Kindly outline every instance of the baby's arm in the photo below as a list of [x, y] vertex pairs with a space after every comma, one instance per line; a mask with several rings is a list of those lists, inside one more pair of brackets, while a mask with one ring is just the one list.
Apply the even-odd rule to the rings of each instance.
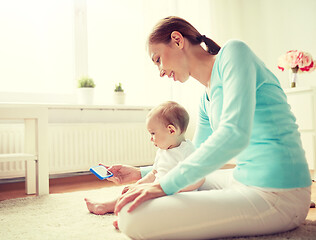
[[205, 181], [205, 178], [203, 178], [203, 179], [194, 184], [188, 186], [181, 190], [179, 191], [181, 192], [185, 192], [192, 191], [197, 189], [201, 186], [202, 186]]
[[155, 170], [153, 170], [147, 174], [144, 178], [142, 178], [136, 182], [136, 184], [149, 183], [150, 183], [154, 182], [156, 178], [155, 175], [158, 172]]

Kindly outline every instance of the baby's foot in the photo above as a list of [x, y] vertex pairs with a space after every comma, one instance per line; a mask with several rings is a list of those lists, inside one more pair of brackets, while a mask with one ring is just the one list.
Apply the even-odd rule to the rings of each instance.
[[119, 230], [118, 223], [118, 221], [116, 219], [113, 223], [113, 226], [118, 230]]
[[103, 215], [107, 213], [112, 213], [114, 212], [115, 202], [111, 202], [99, 203], [94, 202], [89, 199], [85, 198], [84, 200], [86, 201], [87, 207], [90, 212], [95, 214], [98, 215]]

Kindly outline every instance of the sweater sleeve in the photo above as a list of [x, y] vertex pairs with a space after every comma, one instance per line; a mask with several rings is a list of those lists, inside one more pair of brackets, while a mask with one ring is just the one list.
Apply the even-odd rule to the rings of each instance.
[[153, 166], [143, 166], [145, 167], [140, 167], [141, 175], [142, 178], [146, 176], [147, 174], [153, 170]]
[[[253, 121], [256, 102], [256, 72], [255, 63], [253, 60], [254, 55], [248, 47], [244, 43], [237, 41], [232, 41], [225, 46], [219, 56], [217, 56], [218, 63], [214, 64], [213, 71], [218, 72], [218, 76], [222, 82], [223, 92], [223, 106], [218, 127], [196, 151], [175, 168], [167, 174], [160, 180], [160, 184], [165, 193], [169, 195], [176, 193], [181, 189], [199, 180], [208, 174], [219, 168], [236, 155], [246, 148], [249, 143]], [[214, 74], [212, 71], [212, 78]]]
[[201, 144], [206, 141], [207, 138], [212, 134], [212, 130], [210, 124], [209, 118], [207, 114], [206, 107], [206, 92], [201, 98], [201, 102], [200, 102], [198, 118], [197, 125], [195, 131], [195, 133], [193, 139], [193, 143], [196, 148], [200, 147]]

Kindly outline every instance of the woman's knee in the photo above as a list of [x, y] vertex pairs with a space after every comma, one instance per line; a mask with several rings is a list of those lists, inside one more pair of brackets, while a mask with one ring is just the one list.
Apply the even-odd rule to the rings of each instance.
[[128, 212], [127, 211], [130, 205], [131, 204], [127, 204], [120, 212], [118, 216], [118, 226], [120, 231], [126, 235], [134, 239], [143, 239], [143, 234], [144, 226], [143, 222], [144, 220], [144, 216], [140, 216], [143, 215], [139, 213], [138, 209], [137, 209], [130, 213]]

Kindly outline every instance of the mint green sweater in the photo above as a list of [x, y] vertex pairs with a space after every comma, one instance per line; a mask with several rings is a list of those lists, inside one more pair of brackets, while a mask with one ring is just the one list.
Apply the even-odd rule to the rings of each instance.
[[199, 119], [193, 142], [198, 149], [161, 179], [160, 184], [165, 193], [170, 195], [195, 182], [221, 167], [232, 158], [236, 159], [237, 166], [234, 170], [234, 178], [241, 183], [253, 186], [285, 189], [311, 186], [311, 179], [308, 168], [294, 116], [290, 110], [286, 97], [276, 77], [268, 70], [264, 64], [250, 49], [245, 43], [235, 40], [231, 40], [224, 45], [218, 54], [212, 70], [210, 93], [203, 95], [201, 99]]

